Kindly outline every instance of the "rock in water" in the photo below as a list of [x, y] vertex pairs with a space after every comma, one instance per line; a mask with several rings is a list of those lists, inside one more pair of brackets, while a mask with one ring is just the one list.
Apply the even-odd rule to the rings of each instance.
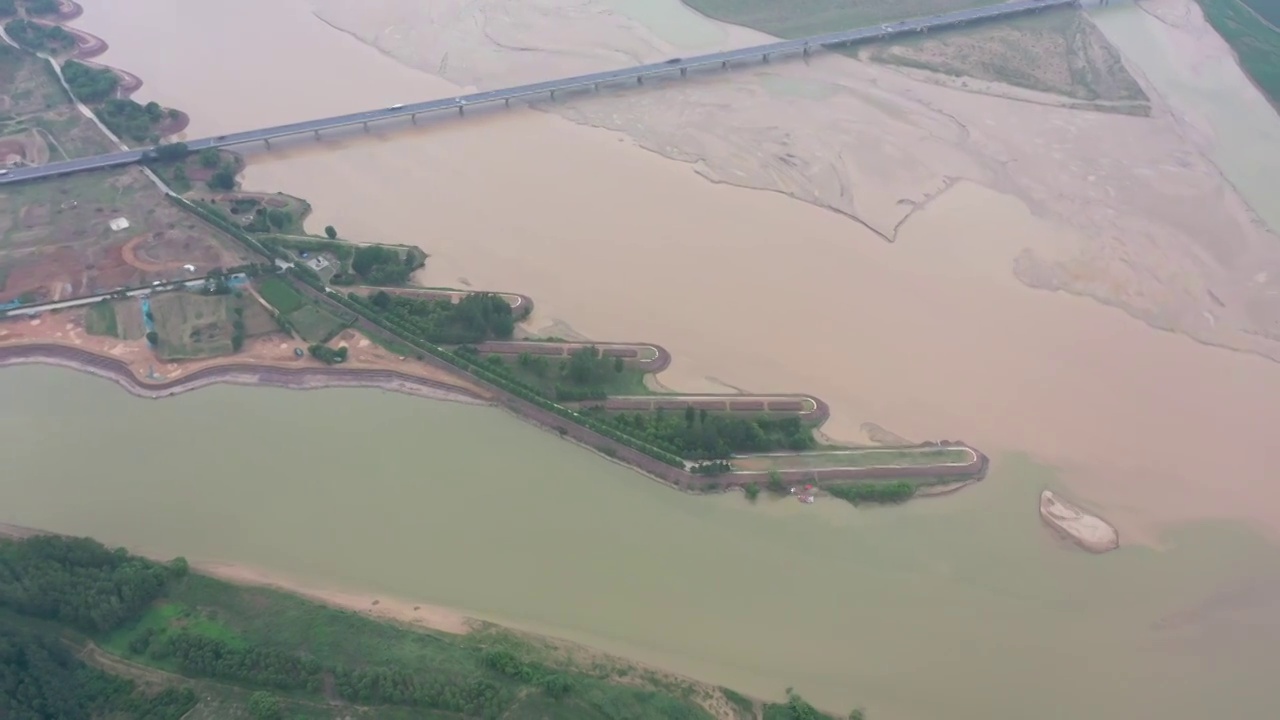
[[1064, 534], [1080, 547], [1093, 553], [1101, 553], [1116, 549], [1119, 545], [1118, 531], [1103, 519], [1087, 513], [1046, 489], [1040, 496], [1040, 517], [1051, 527]]

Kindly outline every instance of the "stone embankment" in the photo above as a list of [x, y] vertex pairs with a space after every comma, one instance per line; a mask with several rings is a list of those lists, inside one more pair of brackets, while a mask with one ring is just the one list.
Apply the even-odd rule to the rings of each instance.
[[1049, 490], [1044, 490], [1040, 496], [1039, 512], [1043, 521], [1057, 533], [1064, 536], [1083, 549], [1096, 553], [1103, 553], [1116, 549], [1119, 545], [1118, 532], [1114, 527], [1101, 518], [1085, 512], [1073, 504], [1057, 496]]
[[488, 403], [486, 399], [464, 388], [391, 370], [326, 367], [287, 368], [241, 362], [202, 368], [177, 379], [159, 382], [140, 380], [124, 361], [55, 343], [0, 347], [0, 367], [37, 363], [68, 367], [111, 380], [133, 394], [148, 398], [163, 398], [215, 384], [265, 385], [293, 389], [310, 389], [330, 387], [371, 387], [427, 397], [477, 403]]
[[636, 368], [641, 369], [648, 373], [660, 373], [669, 367], [671, 360], [671, 353], [659, 345], [647, 343], [577, 342], [520, 341], [491, 341], [475, 345], [477, 351], [487, 354], [496, 354], [516, 356], [523, 354], [550, 357], [566, 357], [583, 347], [596, 347], [604, 358], [622, 358]]

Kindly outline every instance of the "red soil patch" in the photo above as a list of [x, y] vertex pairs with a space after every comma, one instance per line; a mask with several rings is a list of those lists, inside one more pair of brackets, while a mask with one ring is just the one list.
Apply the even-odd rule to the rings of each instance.
[[284, 208], [288, 206], [288, 202], [280, 198], [272, 197], [263, 199], [263, 203], [269, 207], [276, 208]]
[[125, 262], [136, 268], [145, 272], [163, 272], [168, 266], [147, 262], [136, 255], [136, 248], [139, 244], [148, 239], [146, 235], [139, 235], [126, 243], [121, 249], [121, 254]]

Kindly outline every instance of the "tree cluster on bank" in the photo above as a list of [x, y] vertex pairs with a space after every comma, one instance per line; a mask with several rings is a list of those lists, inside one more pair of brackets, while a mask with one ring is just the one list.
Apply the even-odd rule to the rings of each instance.
[[370, 305], [377, 311], [413, 329], [413, 334], [434, 344], [474, 344], [493, 339], [509, 339], [514, 333], [515, 320], [510, 304], [499, 295], [487, 293], [472, 293], [455, 303], [447, 299], [430, 299], [410, 297], [379, 291], [370, 298]]
[[905, 481], [895, 481], [891, 482], [870, 482], [828, 486], [826, 490], [832, 495], [845, 500], [855, 505], [866, 503], [893, 504], [905, 502], [916, 494], [917, 488], [915, 484]]
[[142, 105], [130, 99], [116, 98], [108, 98], [95, 108], [95, 113], [110, 130], [115, 134], [136, 142], [158, 142], [159, 136], [156, 127], [167, 119], [171, 119], [177, 116], [177, 110], [166, 110], [154, 101]]
[[14, 19], [4, 25], [5, 32], [19, 45], [28, 50], [48, 52], [60, 52], [72, 49], [76, 44], [75, 37], [59, 25], [48, 25], [24, 19]]
[[0, 542], [0, 606], [33, 617], [57, 621], [86, 632], [102, 632], [112, 630], [136, 616], [161, 594], [170, 578], [186, 572], [186, 561], [177, 561], [170, 567], [128, 554], [123, 550], [110, 550], [94, 540], [41, 536], [19, 542]]
[[373, 245], [360, 247], [354, 251], [351, 265], [352, 271], [367, 284], [381, 286], [398, 286], [406, 283], [414, 271], [421, 267], [425, 257], [423, 253], [403, 252], [391, 247]]
[[689, 460], [722, 460], [732, 455], [786, 450], [797, 451], [811, 449], [816, 444], [812, 432], [795, 416], [779, 418], [747, 417], [726, 413], [710, 413], [704, 409], [696, 410], [690, 406], [681, 413], [672, 413], [668, 411], [611, 413], [598, 409], [590, 410], [590, 414], [620, 430]]
[[132, 682], [89, 666], [73, 655], [67, 645], [52, 635], [16, 626], [5, 620], [0, 620], [0, 717], [12, 720], [89, 720], [106, 717], [124, 717], [133, 720], [177, 720], [187, 714], [197, 703], [195, 693], [189, 688], [169, 688], [154, 694], [144, 693]]
[[309, 346], [308, 350], [313, 357], [329, 365], [344, 363], [348, 357], [348, 349], [345, 345], [336, 349], [328, 347], [327, 345], [317, 343]]
[[63, 77], [75, 97], [87, 104], [94, 104], [102, 102], [115, 95], [119, 87], [119, 76], [108, 68], [96, 68], [75, 60], [70, 60], [62, 65]]

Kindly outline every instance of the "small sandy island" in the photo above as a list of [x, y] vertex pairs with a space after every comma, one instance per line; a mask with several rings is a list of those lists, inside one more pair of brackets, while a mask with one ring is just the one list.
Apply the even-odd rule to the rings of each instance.
[[1040, 498], [1040, 517], [1051, 527], [1065, 535], [1083, 549], [1096, 553], [1102, 553], [1116, 549], [1119, 545], [1118, 532], [1114, 527], [1099, 517], [1086, 513], [1081, 509], [1059, 497], [1049, 490], [1044, 490]]

